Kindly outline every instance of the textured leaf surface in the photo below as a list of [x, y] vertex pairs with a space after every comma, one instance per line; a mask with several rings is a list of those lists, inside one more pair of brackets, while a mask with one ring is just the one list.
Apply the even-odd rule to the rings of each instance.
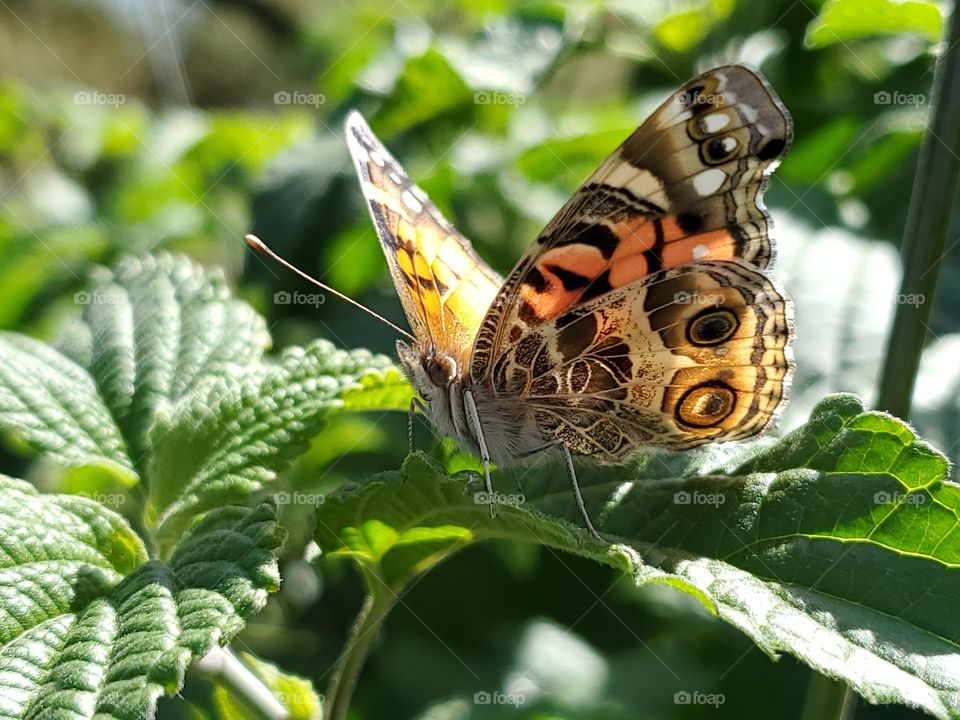
[[184, 537], [169, 563], [148, 562], [145, 547], [120, 517], [90, 500], [64, 495], [41, 495], [23, 481], [1, 479], [0, 484], [0, 593], [0, 718], [111, 718], [137, 720], [152, 716], [158, 697], [179, 690], [188, 663], [239, 632], [245, 618], [258, 611], [279, 582], [274, 554], [280, 539], [273, 509], [265, 504], [254, 510], [230, 507], [209, 514]]
[[150, 452], [148, 434], [157, 414], [167, 404], [175, 402], [205, 380], [221, 375], [228, 367], [256, 364], [270, 341], [263, 320], [245, 303], [232, 299], [221, 277], [180, 256], [163, 255], [122, 261], [114, 271], [101, 273], [88, 293], [84, 316], [93, 338], [90, 370], [102, 394], [125, 433], [135, 459]]
[[960, 487], [947, 480], [947, 460], [916, 438], [902, 422], [881, 413], [867, 412], [853, 396], [837, 395], [822, 402], [806, 425], [778, 442], [742, 450], [719, 448], [694, 456], [648, 457], [618, 482], [608, 480], [618, 473], [582, 471], [586, 498], [601, 532], [620, 544], [610, 547], [591, 541], [582, 530], [553, 516], [574, 515], [562, 471], [545, 465], [524, 474], [525, 502], [501, 506], [498, 518], [490, 519], [475, 473], [448, 475], [420, 454], [409, 457], [401, 473], [383, 475], [362, 487], [346, 488], [318, 510], [317, 540], [325, 552], [350, 556], [394, 590], [450, 552], [482, 538], [503, 537], [532, 541], [631, 569], [638, 584], [660, 581], [694, 595], [710, 610], [741, 629], [768, 653], [790, 652], [827, 675], [847, 681], [870, 702], [903, 702], [944, 718], [960, 714], [960, 621], [949, 609], [960, 594]]
[[121, 433], [99, 395], [93, 381], [81, 367], [41, 342], [14, 333], [3, 333], [0, 337], [0, 425], [9, 429], [36, 450], [65, 465], [80, 466], [106, 466], [129, 481], [135, 476]]
[[262, 372], [240, 374], [232, 381], [217, 381], [184, 399], [155, 428], [154, 450], [149, 465], [152, 513], [161, 545], [171, 543], [196, 514], [225, 503], [240, 502], [272, 480], [319, 430], [328, 411], [345, 407], [371, 407], [374, 400], [390, 402], [390, 395], [400, 395], [409, 405], [409, 389], [386, 358], [363, 351], [348, 352], [335, 349], [328, 341], [318, 341], [306, 348], [294, 348], [284, 352], [276, 363], [265, 365]]

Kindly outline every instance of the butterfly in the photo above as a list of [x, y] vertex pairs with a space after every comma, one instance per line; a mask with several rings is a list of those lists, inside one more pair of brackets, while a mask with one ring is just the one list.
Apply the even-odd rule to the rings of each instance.
[[767, 430], [785, 399], [791, 371], [792, 310], [789, 300], [765, 271], [774, 259], [770, 217], [761, 202], [766, 180], [790, 145], [793, 127], [788, 112], [764, 77], [749, 66], [733, 65], [708, 70], [679, 88], [598, 168], [561, 208], [505, 279], [492, 269], [406, 174], [356, 111], [345, 120], [347, 141], [377, 233], [413, 335], [396, 343], [404, 371], [420, 397], [417, 404], [436, 428], [482, 460], [487, 493], [494, 498], [489, 470], [553, 448], [563, 453], [578, 508], [590, 534], [600, 538], [585, 508], [572, 459], [584, 455], [605, 464], [621, 464], [645, 449], [685, 450], [710, 442], [742, 440]]

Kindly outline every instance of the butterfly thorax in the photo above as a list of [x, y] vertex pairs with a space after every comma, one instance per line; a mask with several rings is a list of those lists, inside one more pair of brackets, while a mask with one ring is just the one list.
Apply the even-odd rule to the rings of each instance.
[[462, 394], [464, 389], [462, 371], [458, 363], [450, 354], [440, 351], [434, 345], [412, 346], [399, 340], [396, 346], [398, 355], [408, 379], [423, 401], [426, 412], [434, 426], [458, 440], [463, 445], [475, 448], [476, 442], [468, 428]]
[[497, 464], [506, 464], [545, 444], [544, 438], [536, 429], [522, 402], [515, 398], [499, 398], [487, 386], [473, 384], [466, 372], [466, 363], [459, 363], [452, 354], [441, 350], [432, 345], [413, 346], [397, 341], [397, 352], [407, 377], [424, 402], [425, 412], [433, 426], [443, 434], [455, 439], [460, 447], [480, 457], [480, 442], [468, 418], [468, 403], [473, 402], [491, 458]]

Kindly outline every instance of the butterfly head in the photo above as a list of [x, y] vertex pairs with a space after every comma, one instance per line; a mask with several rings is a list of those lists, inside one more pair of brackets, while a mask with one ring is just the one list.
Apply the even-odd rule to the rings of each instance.
[[458, 365], [454, 358], [431, 347], [423, 349], [412, 347], [402, 340], [397, 340], [397, 353], [406, 371], [408, 378], [423, 398], [428, 401], [437, 389], [446, 390], [459, 379], [460, 373]]

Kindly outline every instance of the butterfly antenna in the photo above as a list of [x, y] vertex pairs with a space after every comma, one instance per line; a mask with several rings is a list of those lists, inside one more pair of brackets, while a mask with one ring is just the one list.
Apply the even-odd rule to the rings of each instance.
[[244, 239], [248, 245], [259, 253], [268, 257], [279, 264], [290, 270], [312, 284], [343, 300], [380, 321], [411, 341], [415, 343], [417, 339], [408, 332], [402, 329], [384, 317], [349, 297], [314, 278], [278, 255], [259, 238], [252, 234], [247, 234]]

